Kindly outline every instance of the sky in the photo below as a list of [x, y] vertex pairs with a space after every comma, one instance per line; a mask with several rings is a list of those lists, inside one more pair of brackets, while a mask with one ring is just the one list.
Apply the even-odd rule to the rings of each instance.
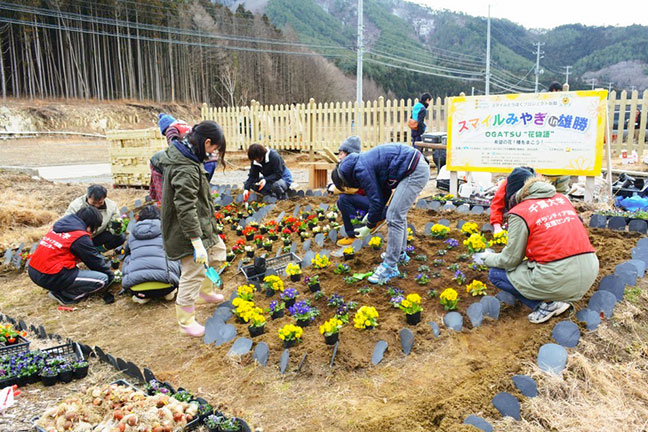
[[[540, 2], [535, 2], [520, 0], [491, 0], [491, 18], [504, 18], [528, 28], [538, 28], [549, 29], [560, 25], [578, 23], [590, 26], [626, 26], [634, 24], [648, 25], [648, 0], [616, 0], [612, 2], [600, 2], [589, 0], [547, 0]], [[446, 9], [475, 16], [487, 16], [489, 0], [409, 0], [436, 9]]]

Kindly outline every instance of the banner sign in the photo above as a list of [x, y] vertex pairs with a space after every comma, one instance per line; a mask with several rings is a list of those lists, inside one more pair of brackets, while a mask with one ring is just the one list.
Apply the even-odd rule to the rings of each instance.
[[469, 97], [453, 97], [450, 102], [448, 121], [447, 169], [451, 171], [469, 171], [508, 172], [518, 166], [529, 166], [544, 174], [598, 176], [601, 172], [602, 157], [607, 108], [607, 90], [560, 92], [533, 94], [515, 94]]

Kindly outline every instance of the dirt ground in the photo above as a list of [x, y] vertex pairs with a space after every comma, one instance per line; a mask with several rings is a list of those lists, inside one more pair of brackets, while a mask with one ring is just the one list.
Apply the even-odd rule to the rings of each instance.
[[[554, 321], [546, 325], [531, 325], [522, 306], [504, 307], [498, 321], [486, 319], [482, 326], [473, 330], [464, 315], [464, 331], [458, 334], [442, 329], [440, 337], [435, 340], [427, 321], [440, 322], [442, 312], [437, 299], [423, 298], [423, 322], [411, 328], [415, 335], [415, 347], [409, 356], [402, 355], [397, 332], [406, 326], [402, 312], [390, 307], [384, 287], [374, 287], [371, 293], [361, 294], [356, 291], [365, 283], [347, 285], [329, 270], [321, 272], [323, 291], [379, 308], [379, 327], [371, 331], [361, 331], [348, 326], [341, 330], [339, 350], [334, 367], [329, 366], [331, 349], [325, 346], [316, 326], [333, 313], [330, 308], [315, 301], [323, 315], [304, 331], [304, 343], [291, 349], [290, 365], [286, 374], [281, 376], [277, 367], [281, 352], [276, 331], [288, 318], [268, 323], [268, 331], [254, 340], [267, 342], [271, 348], [268, 368], [256, 366], [249, 355], [237, 360], [226, 357], [230, 343], [217, 348], [179, 335], [172, 303], [154, 302], [141, 306], [122, 296], [110, 306], [95, 298], [81, 303], [75, 312], [63, 312], [23, 273], [0, 273], [0, 310], [92, 346], [96, 344], [112, 354], [152, 369], [160, 377], [215, 402], [222, 410], [241, 417], [266, 431], [406, 431], [475, 431], [461, 424], [468, 414], [479, 414], [495, 424], [498, 431], [540, 431], [643, 430], [634, 426], [648, 422], [648, 405], [639, 383], [645, 383], [648, 358], [645, 286], [629, 289], [628, 299], [596, 333], [586, 335], [579, 348], [571, 350], [569, 370], [559, 383], [537, 372], [533, 366], [539, 346], [550, 341]], [[66, 207], [69, 200], [83, 192], [83, 186], [55, 184], [9, 174], [0, 174], [0, 221], [6, 228], [0, 241], [11, 242], [20, 237], [38, 238]], [[508, 391], [520, 397], [510, 378], [517, 373], [531, 373], [540, 380], [541, 397], [523, 401], [523, 422], [502, 421], [490, 401], [497, 392]], [[431, 266], [441, 242], [418, 236], [414, 241], [417, 253], [429, 255], [428, 263], [413, 261], [406, 268], [410, 278], [393, 283], [407, 293], [454, 287], [460, 292], [459, 312], [464, 313], [472, 299], [449, 277], [450, 271], [441, 268], [442, 277], [421, 288], [411, 280], [420, 264]], [[638, 235], [591, 229], [590, 235], [601, 262], [601, 276], [610, 273], [616, 264], [628, 258]], [[453, 213], [442, 216], [414, 209], [409, 220], [421, 231], [426, 222], [448, 217], [453, 228], [459, 216]], [[378, 262], [378, 253], [364, 248], [350, 265], [354, 271], [367, 271]], [[376, 367], [369, 366], [373, 345], [382, 338], [390, 344], [384, 361]], [[227, 295], [245, 280], [231, 268], [224, 273], [225, 291]], [[122, 205], [141, 197], [141, 191], [115, 190], [110, 195]], [[285, 203], [273, 211], [271, 218], [284, 209], [288, 215], [297, 204], [316, 204], [321, 197]], [[214, 306], [198, 306], [198, 319], [203, 322], [213, 313]], [[293, 284], [305, 298], [312, 298], [303, 283]], [[469, 282], [474, 276], [487, 283], [485, 274], [467, 272]], [[233, 245], [234, 233], [226, 227], [228, 247]], [[239, 336], [248, 334], [244, 324], [236, 324]], [[591, 413], [602, 404], [607, 409], [598, 417]], [[487, 219], [465, 215], [464, 219], [482, 223]], [[591, 295], [593, 289], [576, 305], [579, 309]], [[305, 354], [307, 358], [300, 372], [296, 367]], [[631, 412], [620, 409], [634, 403], [638, 406]], [[596, 419], [611, 427], [592, 427]], [[603, 385], [623, 384], [613, 392]], [[453, 252], [443, 257], [448, 264], [454, 259]], [[618, 412], [629, 412], [623, 419]]]

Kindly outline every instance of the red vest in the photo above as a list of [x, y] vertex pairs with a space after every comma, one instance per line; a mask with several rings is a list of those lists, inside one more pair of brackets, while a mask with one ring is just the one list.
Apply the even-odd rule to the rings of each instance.
[[77, 259], [72, 253], [70, 249], [72, 243], [81, 237], [91, 235], [86, 231], [80, 230], [61, 233], [57, 233], [51, 230], [43, 237], [31, 258], [29, 265], [36, 270], [45, 274], [58, 274], [63, 268], [72, 269], [76, 266]]
[[551, 198], [526, 200], [515, 206], [509, 213], [522, 217], [526, 222], [529, 232], [526, 249], [526, 255], [530, 262], [548, 263], [581, 254], [595, 252], [589, 240], [588, 233], [579, 218], [574, 208], [566, 197], [561, 194], [556, 194]]

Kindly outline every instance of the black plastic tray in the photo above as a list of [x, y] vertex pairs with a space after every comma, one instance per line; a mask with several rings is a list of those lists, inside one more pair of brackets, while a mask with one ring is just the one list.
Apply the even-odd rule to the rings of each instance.
[[[289, 263], [299, 264], [301, 260], [297, 255], [291, 252], [292, 253], [284, 254], [274, 258], [270, 258], [266, 260], [266, 271], [271, 270], [275, 271], [278, 276], [284, 272]], [[256, 281], [263, 277], [265, 275], [259, 275], [249, 276], [250, 270], [254, 268], [253, 264], [241, 268], [241, 272], [243, 273], [247, 280], [251, 282]]]
[[0, 346], [0, 357], [8, 355], [18, 354], [27, 351], [29, 351], [30, 341], [19, 335], [17, 337], [19, 341], [15, 344], [7, 345]]

